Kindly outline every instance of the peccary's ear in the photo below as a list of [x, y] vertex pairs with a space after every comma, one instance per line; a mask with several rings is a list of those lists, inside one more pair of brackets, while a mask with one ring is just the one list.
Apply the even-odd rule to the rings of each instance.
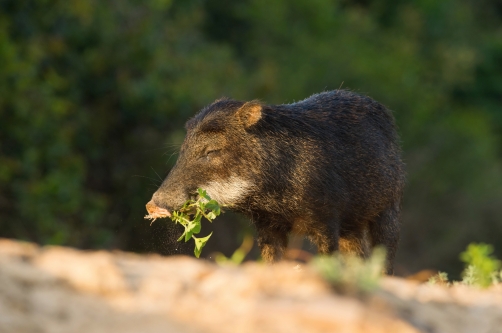
[[251, 101], [246, 103], [237, 110], [236, 114], [240, 121], [244, 126], [245, 128], [249, 128], [255, 124], [261, 119], [262, 115], [262, 105], [257, 101]]

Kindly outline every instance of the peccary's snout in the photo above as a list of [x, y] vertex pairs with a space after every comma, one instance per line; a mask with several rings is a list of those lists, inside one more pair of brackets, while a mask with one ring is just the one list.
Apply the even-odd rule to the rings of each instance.
[[184, 186], [180, 186], [179, 182], [173, 182], [173, 178], [171, 174], [153, 195], [151, 199], [146, 206], [147, 211], [151, 214], [154, 212], [161, 214], [165, 217], [171, 216], [172, 211], [180, 209], [183, 205], [190, 197], [186, 190]]
[[158, 207], [152, 199], [151, 201], [150, 201], [146, 204], [146, 208], [147, 212], [151, 215], [162, 217], [170, 217], [171, 215], [171, 213], [166, 209]]
[[158, 218], [163, 218], [172, 216], [171, 215], [171, 214], [167, 209], [161, 208], [156, 205], [152, 199], [151, 201], [146, 204], [146, 208], [149, 214], [146, 216], [151, 219], [153, 218], [153, 221]]

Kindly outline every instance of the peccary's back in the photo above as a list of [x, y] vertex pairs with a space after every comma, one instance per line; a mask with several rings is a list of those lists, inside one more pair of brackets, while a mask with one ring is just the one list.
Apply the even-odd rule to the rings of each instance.
[[316, 204], [325, 204], [336, 200], [339, 209], [353, 215], [358, 215], [362, 218], [377, 214], [386, 206], [400, 199], [404, 182], [404, 170], [400, 155], [399, 141], [392, 113], [382, 105], [370, 98], [342, 90], [338, 90], [314, 95], [298, 103], [268, 107], [265, 120], [267, 134], [263, 145], [265, 150], [272, 151], [269, 158], [276, 158], [278, 154], [283, 156], [281, 164], [295, 165], [287, 171], [279, 165], [270, 164], [269, 169], [279, 168], [289, 174], [291, 192], [304, 193], [303, 199], [315, 198]]

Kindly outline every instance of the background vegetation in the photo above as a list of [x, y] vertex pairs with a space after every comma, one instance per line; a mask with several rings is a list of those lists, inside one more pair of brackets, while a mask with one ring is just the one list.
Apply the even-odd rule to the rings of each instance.
[[[399, 126], [408, 170], [408, 183], [404, 203], [402, 240], [397, 265], [402, 273], [428, 267], [459, 273], [461, 266], [457, 256], [472, 240], [494, 244], [498, 258], [502, 256], [502, 2], [498, 0], [396, 0], [273, 0], [205, 0], [137, 0], [108, 1], [86, 0], [0, 0], [0, 235], [49, 244], [62, 244], [85, 248], [106, 248], [173, 253], [186, 251], [175, 247], [174, 231], [158, 221], [151, 227], [144, 219], [146, 203], [160, 181], [176, 160], [176, 146], [184, 137], [183, 123], [203, 106], [224, 95], [243, 100], [258, 98], [269, 103], [290, 103], [326, 89], [347, 88], [375, 98], [394, 110]], [[228, 254], [238, 247], [243, 231], [249, 230], [249, 222], [227, 213], [214, 223], [215, 232], [205, 251], [218, 250]]]

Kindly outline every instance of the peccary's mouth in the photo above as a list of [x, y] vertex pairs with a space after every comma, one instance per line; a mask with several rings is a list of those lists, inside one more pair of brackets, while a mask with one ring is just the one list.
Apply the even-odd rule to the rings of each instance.
[[151, 199], [146, 205], [146, 210], [147, 210], [149, 214], [145, 216], [145, 219], [152, 219], [154, 221], [158, 218], [163, 218], [172, 216], [171, 215], [171, 213], [166, 209], [158, 207]]

